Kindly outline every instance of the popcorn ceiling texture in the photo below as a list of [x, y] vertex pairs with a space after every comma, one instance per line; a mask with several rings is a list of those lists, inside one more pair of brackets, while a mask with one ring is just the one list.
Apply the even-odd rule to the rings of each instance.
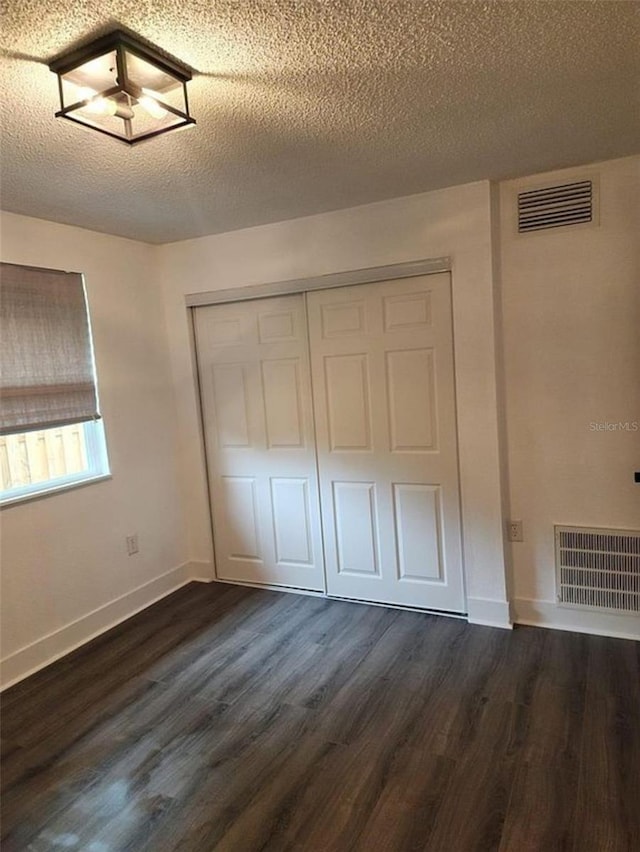
[[[351, 206], [485, 178], [498, 179], [636, 153], [640, 150], [640, 4], [633, 2], [432, 2], [417, 0], [236, 0], [106, 0], [102, 3], [61, 0], [5, 0], [2, 7], [2, 208], [16, 212], [152, 242], [166, 242]], [[131, 148], [53, 117], [58, 105], [56, 79], [46, 66], [52, 56], [118, 26], [127, 27], [198, 71], [189, 88], [196, 128], [150, 141]]]

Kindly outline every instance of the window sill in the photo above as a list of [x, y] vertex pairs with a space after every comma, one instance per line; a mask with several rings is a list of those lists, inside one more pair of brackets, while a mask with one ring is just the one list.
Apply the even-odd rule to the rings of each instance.
[[48, 487], [45, 482], [41, 490], [13, 496], [10, 496], [0, 499], [0, 509], [4, 509], [16, 505], [48, 497], [61, 492], [83, 487], [104, 481], [112, 479], [112, 473], [107, 473], [88, 477], [79, 480]]

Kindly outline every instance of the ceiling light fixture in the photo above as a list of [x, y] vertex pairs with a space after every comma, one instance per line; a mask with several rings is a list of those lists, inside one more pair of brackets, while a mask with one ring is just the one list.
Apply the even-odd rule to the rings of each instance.
[[190, 115], [187, 93], [187, 84], [192, 75], [186, 67], [123, 31], [117, 30], [108, 35], [55, 59], [48, 67], [58, 76], [60, 108], [55, 115], [78, 123], [120, 140], [130, 145], [175, 129], [196, 124]]

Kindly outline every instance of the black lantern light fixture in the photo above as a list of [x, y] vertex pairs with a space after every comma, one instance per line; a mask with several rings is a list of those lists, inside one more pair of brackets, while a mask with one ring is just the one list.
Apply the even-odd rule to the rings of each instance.
[[192, 76], [189, 70], [177, 62], [125, 32], [117, 30], [87, 45], [55, 59], [48, 67], [58, 76], [61, 109], [54, 114], [113, 137], [131, 145], [169, 131], [196, 124], [190, 115], [187, 94], [187, 83]]

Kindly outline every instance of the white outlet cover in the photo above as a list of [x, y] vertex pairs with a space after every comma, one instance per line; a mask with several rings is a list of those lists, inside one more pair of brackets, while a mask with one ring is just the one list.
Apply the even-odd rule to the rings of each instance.
[[507, 524], [508, 540], [512, 542], [523, 542], [523, 522], [520, 520], [510, 520]]

